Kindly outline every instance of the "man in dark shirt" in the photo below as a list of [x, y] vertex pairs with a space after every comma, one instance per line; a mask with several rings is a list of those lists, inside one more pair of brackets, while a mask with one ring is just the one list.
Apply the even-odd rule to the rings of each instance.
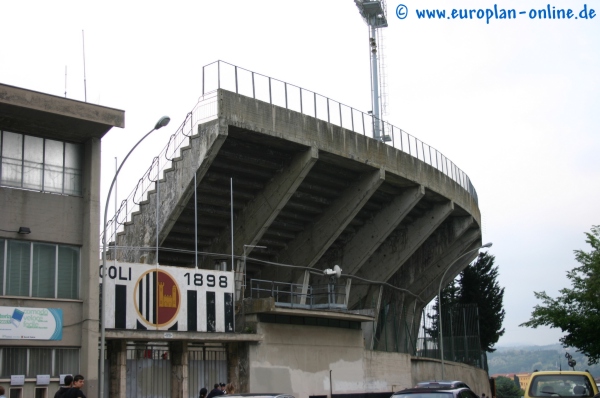
[[220, 387], [219, 383], [215, 383], [214, 386], [213, 390], [208, 394], [207, 398], [211, 398], [222, 395], [225, 393], [220, 389]]
[[71, 389], [73, 380], [73, 376], [69, 375], [66, 375], [64, 379], [64, 383], [62, 387], [60, 387], [58, 391], [55, 393], [54, 398], [61, 398], [65, 394]]
[[83, 387], [84, 383], [84, 377], [81, 375], [75, 375], [73, 379], [73, 382], [72, 387], [69, 391], [65, 393], [64, 398], [87, 398], [81, 389]]

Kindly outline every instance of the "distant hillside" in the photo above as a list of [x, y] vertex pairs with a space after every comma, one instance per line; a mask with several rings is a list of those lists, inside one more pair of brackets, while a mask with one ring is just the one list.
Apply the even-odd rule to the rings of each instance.
[[489, 374], [502, 373], [532, 372], [534, 369], [540, 370], [557, 370], [562, 366], [562, 370], [571, 370], [568, 365], [564, 353], [569, 352], [577, 362], [574, 370], [589, 370], [594, 377], [600, 377], [600, 365], [589, 366], [587, 363], [587, 358], [573, 349], [566, 349], [557, 344], [556, 345], [540, 346], [514, 347], [500, 347], [493, 353], [488, 354]]

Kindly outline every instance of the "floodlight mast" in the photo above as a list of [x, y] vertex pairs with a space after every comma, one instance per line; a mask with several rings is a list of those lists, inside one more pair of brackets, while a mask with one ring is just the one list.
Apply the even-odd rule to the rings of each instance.
[[371, 63], [372, 106], [373, 126], [373, 134], [375, 139], [382, 141], [387, 141], [390, 137], [381, 135], [381, 99], [380, 90], [381, 88], [379, 76], [377, 34], [377, 29], [389, 26], [387, 20], [386, 5], [384, 0], [373, 1], [361, 0], [354, 0], [357, 6], [361, 15], [369, 27], [369, 39]]

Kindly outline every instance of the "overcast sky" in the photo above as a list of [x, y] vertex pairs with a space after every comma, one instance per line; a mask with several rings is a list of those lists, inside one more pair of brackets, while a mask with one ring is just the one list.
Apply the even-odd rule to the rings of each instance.
[[[495, 243], [490, 252], [496, 256], [501, 285], [505, 287], [506, 331], [498, 346], [555, 344], [561, 334], [558, 330], [521, 328], [517, 325], [527, 320], [536, 301], [532, 292], [544, 290], [552, 295], [568, 285], [564, 272], [576, 266], [572, 250], [587, 249], [584, 233], [600, 220], [600, 19], [532, 20], [524, 13], [511, 20], [460, 19], [418, 20], [414, 8], [474, 9], [495, 7], [493, 2], [462, 0], [400, 0], [388, 3], [389, 27], [384, 29], [388, 95], [388, 121], [441, 151], [469, 175], [477, 190], [483, 219], [483, 241]], [[165, 114], [172, 118], [171, 124], [145, 141], [128, 161], [119, 180], [118, 197], [122, 200], [201, 96], [201, 66], [219, 59], [314, 91], [364, 111], [370, 110], [368, 31], [352, 0], [178, 1], [6, 1], [0, 2], [0, 82], [64, 97], [66, 68], [66, 97], [84, 101], [84, 79], [82, 34], [85, 30], [85, 59], [88, 102], [125, 110], [126, 128], [111, 130], [102, 141], [102, 191], [105, 196], [114, 172], [115, 157], [122, 160], [130, 148]], [[522, 0], [495, 3], [499, 9], [536, 10], [547, 7], [547, 1]], [[551, 5], [557, 9], [570, 7], [578, 14], [586, 1], [563, 0]], [[408, 17], [401, 21], [395, 14], [400, 2], [408, 7]], [[587, 0], [587, 8], [600, 13], [600, 0]]]

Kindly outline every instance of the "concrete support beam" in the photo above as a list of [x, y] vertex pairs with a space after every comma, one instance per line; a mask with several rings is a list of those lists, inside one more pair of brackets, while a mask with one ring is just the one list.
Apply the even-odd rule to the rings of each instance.
[[[228, 126], [215, 122], [202, 125], [203, 130], [191, 139], [189, 146], [181, 148], [181, 155], [179, 159], [174, 159], [171, 169], [164, 170], [163, 176], [159, 182], [160, 202], [158, 207], [159, 223], [159, 244], [161, 244], [183, 211], [194, 193], [194, 173], [196, 177], [196, 183], [199, 184], [217, 155], [228, 135]], [[139, 211], [132, 214], [132, 221], [125, 224], [125, 231], [118, 234], [117, 240], [119, 246], [136, 247], [155, 247], [157, 230], [156, 215], [156, 189], [147, 193], [147, 199], [141, 203]], [[151, 264], [155, 262], [155, 251], [128, 250], [118, 254], [120, 261], [139, 262]]]
[[[479, 230], [472, 228], [475, 224], [472, 217], [455, 217], [449, 222], [444, 223], [423, 245], [390, 279], [388, 283], [400, 288], [408, 290], [416, 294], [420, 294], [424, 287], [430, 284], [432, 279], [439, 278], [445, 269], [439, 270], [444, 260], [448, 259], [446, 266], [464, 252], [466, 247], [479, 238]], [[429, 302], [422, 295], [423, 301], [409, 294], [401, 294], [399, 299], [394, 295], [398, 295], [390, 289], [386, 293], [391, 305], [396, 306], [396, 313], [401, 314], [398, 327], [399, 335], [399, 341], [406, 346], [401, 349], [413, 348], [414, 339], [417, 334], [422, 315], [422, 308]]]
[[107, 346], [108, 360], [110, 364], [109, 387], [109, 396], [115, 398], [126, 398], [127, 364], [127, 342], [124, 340], [107, 340]]
[[371, 336], [371, 340], [369, 345], [369, 349], [373, 350], [376, 348], [375, 339], [375, 335], [379, 325], [379, 316], [381, 312], [381, 306], [383, 291], [383, 286], [379, 286], [377, 290], [376, 302], [375, 309], [375, 318], [372, 324]]
[[395, 198], [381, 211], [358, 231], [350, 241], [346, 244], [342, 259], [341, 266], [345, 274], [355, 274], [396, 228], [404, 218], [424, 196], [425, 190], [423, 186], [419, 186], [407, 190]]
[[[361, 277], [366, 279], [378, 281], [388, 281], [392, 276], [421, 245], [440, 225], [454, 210], [454, 205], [452, 201], [436, 205], [419, 218], [415, 220], [406, 228], [391, 235], [386, 241], [364, 264], [356, 274]], [[407, 231], [411, 231], [409, 235]]]
[[190, 396], [188, 392], [188, 345], [187, 341], [171, 341], [169, 344], [169, 352], [171, 364], [171, 391], [170, 398], [186, 398]]
[[[454, 264], [450, 261], [442, 266], [436, 278], [433, 279], [431, 283], [420, 292], [420, 296], [427, 302], [431, 301], [438, 293], [441, 278], [443, 273], [450, 267], [450, 268], [446, 273], [441, 285], [442, 289], [451, 281], [478, 256], [478, 252], [476, 251], [462, 259], [455, 262]], [[477, 240], [464, 248], [463, 253], [476, 249], [481, 246], [481, 240]], [[455, 257], [452, 261], [456, 261]]]
[[[312, 146], [308, 151], [297, 154], [287, 166], [271, 180], [268, 184], [246, 207], [236, 221], [234, 228], [235, 243], [234, 253], [239, 254], [244, 253], [244, 245], [256, 245], [290, 199], [318, 159], [318, 150]], [[231, 253], [230, 229], [226, 229], [215, 241], [214, 245], [206, 251], [214, 253]], [[249, 256], [253, 248], [247, 247], [245, 253]]]
[[440, 262], [447, 258], [455, 259], [464, 248], [465, 243], [469, 243], [478, 237], [474, 235], [478, 230], [471, 229], [474, 225], [474, 221], [472, 217], [457, 217], [452, 219], [450, 223], [446, 223], [445, 228], [441, 228], [425, 244], [425, 250], [419, 249], [422, 253], [415, 253], [407, 263], [388, 281], [395, 286], [410, 290], [415, 293], [423, 289], [431, 280], [433, 275], [437, 275], [436, 269], [440, 267]]
[[279, 256], [279, 262], [308, 267], [313, 267], [323, 254], [337, 238], [376, 191], [385, 179], [385, 173], [382, 168], [369, 173], [363, 174], [360, 179], [345, 190], [342, 194], [325, 212], [316, 222], [297, 236]]
[[[369, 280], [381, 282], [388, 282], [401, 268], [405, 263], [413, 254], [434, 232], [451, 213], [454, 209], [453, 201], [441, 204], [438, 204], [401, 230], [396, 230], [364, 264], [358, 272], [356, 272], [356, 276]], [[368, 288], [364, 285], [359, 287], [354, 288], [351, 294], [349, 307], [354, 308], [357, 304], [359, 299], [365, 295]], [[416, 294], [409, 286], [404, 288]], [[410, 237], [406, 232], [410, 230]]]
[[399, 326], [399, 335], [398, 340], [404, 344], [403, 349], [410, 354], [415, 355], [415, 347], [416, 347], [420, 324], [422, 316], [422, 310], [426, 304], [409, 295], [404, 295], [403, 306], [404, 312], [402, 315], [401, 320], [404, 324]]
[[439, 279], [452, 262], [456, 260], [471, 247], [475, 247], [476, 243], [480, 245], [481, 239], [481, 232], [477, 229], [471, 229], [466, 232], [452, 245], [433, 263], [428, 267], [427, 271], [420, 275], [419, 280], [414, 283], [413, 288], [415, 289], [415, 293], [421, 294], [424, 290], [428, 289], [431, 284], [439, 283]]

